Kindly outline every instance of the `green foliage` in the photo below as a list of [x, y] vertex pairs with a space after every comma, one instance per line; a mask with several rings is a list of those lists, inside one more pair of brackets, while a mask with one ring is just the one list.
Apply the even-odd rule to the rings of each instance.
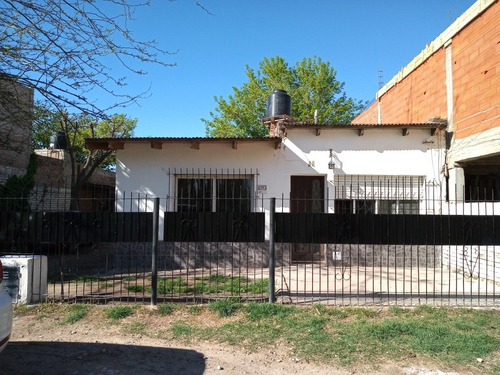
[[183, 336], [187, 336], [191, 335], [192, 331], [192, 327], [189, 325], [183, 322], [177, 322], [172, 325], [170, 329], [172, 333], [172, 335], [176, 338]]
[[[261, 294], [269, 292], [269, 279], [264, 279], [253, 282], [244, 277], [238, 276], [233, 277], [217, 274], [212, 275], [200, 278], [196, 278], [197, 281], [191, 287], [184, 278], [180, 277], [172, 279], [168, 278], [158, 278], [158, 294], [188, 293], [205, 294], [213, 294], [227, 292], [231, 294], [238, 295], [244, 293]], [[148, 287], [146, 290], [151, 292], [151, 288]]]
[[107, 309], [106, 310], [106, 314], [107, 318], [115, 320], [117, 320], [125, 318], [133, 314], [134, 310], [134, 308], [130, 306], [114, 306]]
[[241, 303], [235, 298], [229, 297], [231, 298], [225, 298], [209, 303], [209, 311], [217, 312], [220, 317], [228, 317], [241, 308]]
[[147, 324], [143, 322], [132, 322], [124, 326], [123, 330], [128, 333], [141, 335], [145, 335], [147, 330]]
[[130, 285], [126, 287], [129, 292], [136, 293], [140, 293], [144, 291], [144, 287], [141, 285]]
[[246, 70], [248, 81], [240, 88], [233, 87], [233, 94], [226, 99], [222, 97], [214, 97], [217, 104], [214, 112], [210, 112], [211, 119], [201, 119], [205, 123], [207, 135], [214, 137], [267, 137], [267, 130], [260, 120], [265, 117], [268, 96], [274, 89], [281, 89], [287, 91], [292, 101], [292, 117], [298, 121], [312, 121], [316, 109], [318, 114], [317, 118], [319, 123], [328, 123], [332, 124], [349, 123], [361, 110], [365, 108], [367, 103], [347, 97], [344, 91], [344, 84], [336, 79], [336, 70], [327, 62], [323, 62], [319, 57], [305, 58], [291, 66], [280, 56], [265, 58], [259, 63], [259, 69], [255, 71], [247, 65]]
[[90, 306], [89, 305], [81, 304], [73, 304], [68, 306], [68, 313], [64, 321], [71, 324], [75, 323], [80, 320], [84, 319], [86, 317], [90, 310]]
[[58, 111], [51, 110], [38, 101], [34, 111], [34, 121], [32, 137], [32, 149], [40, 149], [49, 147], [50, 139], [51, 135], [56, 132], [64, 132], [70, 151], [74, 154], [76, 163], [84, 164], [90, 156], [95, 160], [102, 154], [109, 154], [98, 166], [102, 169], [113, 169], [115, 164], [115, 156], [107, 150], [96, 150], [89, 152], [85, 146], [85, 138], [126, 138], [132, 136], [137, 123], [137, 119], [128, 119], [125, 114], [116, 114], [105, 119], [97, 120], [85, 114], [75, 114], [71, 115]]
[[20, 177], [13, 175], [7, 179], [4, 185], [0, 184], [0, 198], [3, 198], [0, 202], [0, 208], [6, 211], [25, 211], [29, 209], [29, 195], [35, 184], [34, 178], [37, 167], [37, 160], [36, 155], [32, 154], [31, 153], [25, 176]]
[[170, 315], [176, 309], [175, 305], [171, 304], [161, 304], [157, 306], [157, 310], [160, 315]]
[[157, 294], [161, 294], [184, 293], [188, 291], [187, 282], [181, 277], [172, 279], [162, 278], [158, 278], [157, 290]]
[[283, 319], [283, 318], [287, 317], [296, 312], [296, 306], [291, 306], [276, 304], [253, 302], [249, 302], [245, 307], [245, 311], [247, 316], [250, 320], [255, 321], [271, 318]]
[[[164, 306], [166, 310], [179, 309], [181, 313], [171, 317], [155, 316], [156, 323], [169, 322], [169, 334], [166, 339], [177, 338], [184, 340], [200, 339], [212, 342], [224, 342], [251, 350], [268, 350], [274, 348], [278, 341], [289, 354], [306, 361], [316, 361], [336, 366], [355, 366], [361, 373], [387, 361], [410, 366], [417, 362], [423, 364], [429, 363], [434, 368], [444, 367], [450, 370], [469, 368], [473, 373], [497, 374], [500, 367], [499, 355], [500, 351], [500, 312], [494, 309], [482, 310], [422, 306], [414, 309], [406, 308], [372, 309], [331, 307], [317, 304], [307, 307], [252, 302], [241, 305], [235, 297], [208, 304], [208, 309], [223, 316], [233, 315], [233, 319], [225, 319], [222, 324], [202, 323], [213, 318], [212, 314], [207, 315], [206, 305], [160, 305], [158, 311]], [[100, 310], [100, 306], [46, 303], [31, 306], [21, 305], [14, 306], [14, 316], [31, 315], [39, 322], [48, 319], [67, 322], [71, 313]], [[124, 332], [158, 337], [158, 331], [149, 329], [140, 313], [123, 323]], [[122, 305], [104, 309], [108, 318], [116, 320], [131, 315], [135, 308], [150, 312], [146, 307]], [[201, 318], [178, 320], [186, 311], [191, 315], [197, 315]], [[245, 313], [234, 317], [234, 312], [241, 307]], [[484, 358], [484, 363], [479, 364], [475, 358]], [[83, 316], [75, 314], [75, 320]]]
[[84, 282], [82, 283], [97, 282], [105, 280], [101, 278], [96, 276], [88, 275], [80, 275], [78, 276], [74, 276], [73, 278], [67, 277], [66, 276], [66, 280], [71, 280], [71, 279], [76, 282]]

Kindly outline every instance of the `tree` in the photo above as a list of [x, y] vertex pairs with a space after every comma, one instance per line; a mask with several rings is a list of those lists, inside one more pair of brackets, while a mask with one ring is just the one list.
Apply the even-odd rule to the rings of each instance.
[[[138, 93], [126, 88], [127, 77], [117, 74], [117, 67], [125, 68], [129, 75], [144, 75], [148, 64], [170, 67], [176, 65], [171, 60], [173, 52], [162, 49], [152, 40], [140, 40], [134, 37], [131, 27], [135, 11], [150, 4], [150, 0], [1, 0], [0, 8], [0, 149], [26, 154], [33, 118], [59, 116], [57, 122], [71, 144], [70, 153], [74, 166], [77, 161], [85, 163], [82, 172], [73, 176], [72, 184], [76, 188], [85, 182], [96, 168], [110, 160], [110, 153], [84, 153], [82, 140], [84, 135], [99, 136], [103, 128], [103, 136], [118, 137], [129, 135], [135, 125], [135, 120], [129, 120], [122, 116], [108, 116], [117, 109], [136, 102], [147, 94], [147, 90]], [[46, 113], [42, 114], [33, 109], [33, 95], [42, 100]], [[211, 14], [198, 0], [193, 0], [192, 4]], [[65, 115], [67, 111], [83, 114], [78, 116]], [[18, 134], [21, 129], [25, 135], [21, 142]], [[97, 96], [103, 101], [94, 101]]]
[[[127, 77], [117, 76], [113, 66], [122, 66], [134, 75], [143, 75], [145, 65], [152, 64], [169, 67], [176, 63], [167, 61], [171, 55], [176, 53], [159, 48], [153, 40], [139, 40], [135, 38], [130, 28], [136, 10], [150, 5], [150, 0], [2, 0], [0, 7], [0, 74], [36, 91], [52, 105], [73, 108], [75, 112], [87, 113], [92, 116], [101, 118], [106, 112], [133, 102], [144, 96], [145, 92], [133, 93], [123, 90], [127, 82]], [[116, 100], [104, 109], [86, 96], [91, 91], [113, 96]], [[210, 13], [198, 0], [194, 0], [194, 4], [208, 13]]]
[[214, 98], [217, 104], [215, 112], [210, 112], [211, 120], [202, 119], [206, 127], [206, 135], [214, 137], [262, 137], [267, 135], [267, 129], [261, 124], [260, 120], [265, 117], [268, 96], [274, 89], [283, 89], [291, 96], [292, 104], [292, 117], [298, 121], [305, 121], [312, 120], [317, 109], [317, 123], [349, 123], [360, 111], [366, 107], [366, 103], [348, 97], [343, 90], [345, 84], [336, 80], [336, 72], [328, 62], [323, 62], [319, 57], [305, 58], [291, 68], [281, 56], [265, 58], [259, 63], [259, 69], [255, 71], [247, 65], [246, 70], [248, 81], [239, 88], [233, 87], [233, 94], [226, 99], [221, 96]]
[[81, 188], [90, 178], [96, 169], [114, 169], [115, 157], [113, 150], [89, 150], [85, 148], [85, 138], [126, 138], [132, 136], [137, 123], [137, 119], [129, 119], [123, 114], [116, 114], [104, 120], [94, 120], [88, 114], [72, 115], [62, 112], [53, 112], [38, 104], [35, 108], [35, 117], [32, 148], [41, 148], [49, 146], [50, 136], [55, 132], [60, 132], [64, 134], [71, 163], [71, 210], [79, 210], [79, 195]]
[[[120, 65], [133, 74], [140, 75], [145, 74], [144, 67], [148, 63], [169, 67], [175, 64], [164, 59], [172, 53], [160, 48], [153, 42], [135, 39], [129, 27], [136, 9], [149, 5], [149, 0], [103, 0], [97, 2], [93, 0], [3, 0], [0, 5], [0, 73], [35, 91], [53, 105], [59, 108], [64, 107], [73, 108], [75, 112], [84, 112], [94, 117], [102, 118], [106, 112], [135, 101], [142, 97], [144, 93], [131, 93], [122, 89], [127, 83], [126, 77], [118, 76], [111, 66]], [[116, 101], [103, 108], [87, 97], [88, 92], [105, 94], [114, 97]]]

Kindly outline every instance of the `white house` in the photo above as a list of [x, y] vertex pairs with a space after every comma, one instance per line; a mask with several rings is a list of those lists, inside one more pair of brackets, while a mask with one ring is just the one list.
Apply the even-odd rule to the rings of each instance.
[[256, 139], [228, 138], [161, 138], [87, 139], [87, 148], [117, 149], [116, 184], [116, 198], [137, 195], [163, 197], [161, 211], [264, 211], [267, 198], [276, 197], [279, 211], [401, 213], [439, 213], [441, 199], [445, 194], [442, 175], [445, 147], [444, 130], [447, 124], [440, 121], [416, 124], [336, 125], [295, 122], [289, 115], [277, 115], [262, 120], [270, 130], [269, 137]]

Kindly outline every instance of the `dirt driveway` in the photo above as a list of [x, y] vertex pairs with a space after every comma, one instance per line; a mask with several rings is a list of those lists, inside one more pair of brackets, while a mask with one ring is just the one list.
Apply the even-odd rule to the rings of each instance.
[[321, 375], [372, 374], [441, 375], [448, 374], [435, 369], [408, 367], [403, 364], [386, 364], [378, 367], [376, 371], [368, 371], [361, 369], [340, 369], [325, 365], [310, 363], [304, 359], [291, 357], [285, 345], [277, 345], [272, 350], [266, 349], [256, 352], [250, 352], [241, 347], [236, 347], [208, 342], [194, 342], [187, 345], [173, 339], [168, 340], [128, 333], [124, 333], [117, 325], [103, 324], [98, 321], [87, 320], [70, 325], [58, 324], [57, 318], [26, 315], [15, 318], [11, 342], [0, 356], [0, 375], [17, 375], [42, 374], [46, 375], [67, 374], [79, 375], [178, 374], [194, 375], [203, 374], [235, 375], [244, 374], [310, 374]]
[[[153, 340], [149, 338], [133, 337], [126, 337], [109, 332], [80, 332], [73, 327], [70, 332], [38, 332], [22, 338], [16, 333], [6, 349], [0, 356], [0, 373], [4, 375], [10, 374], [21, 375], [35, 374], [54, 375], [58, 374], [91, 375], [183, 374], [188, 375], [211, 374], [341, 374], [350, 374], [354, 372], [318, 366], [270, 350], [260, 353], [248, 353], [242, 350], [215, 344], [199, 343], [186, 347], [174, 342], [167, 343], [163, 340]], [[15, 323], [16, 332], [20, 322]]]

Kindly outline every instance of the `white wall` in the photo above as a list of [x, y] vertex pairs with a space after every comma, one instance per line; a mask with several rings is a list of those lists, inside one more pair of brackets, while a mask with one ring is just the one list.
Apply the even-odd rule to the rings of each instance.
[[[191, 170], [196, 174], [201, 173], [212, 174], [222, 172], [231, 174], [234, 169], [236, 174], [254, 174], [255, 191], [258, 185], [264, 185], [268, 188], [257, 193], [265, 198], [276, 197], [290, 197], [290, 175], [322, 175], [326, 177], [326, 188], [332, 191], [334, 174], [424, 176], [429, 181], [433, 181], [438, 192], [442, 183], [441, 171], [444, 161], [443, 140], [440, 131], [432, 138], [429, 130], [410, 130], [409, 135], [403, 137], [401, 129], [376, 130], [366, 130], [363, 136], [359, 136], [357, 131], [352, 129], [324, 129], [318, 137], [313, 129], [293, 129], [288, 131], [288, 138], [284, 139], [280, 149], [275, 149], [273, 143], [240, 142], [235, 150], [230, 143], [209, 143], [201, 142], [199, 150], [193, 149], [189, 142], [175, 143], [165, 143], [162, 150], [152, 149], [148, 143], [125, 143], [125, 149], [117, 152], [117, 197], [124, 193], [127, 197], [132, 193], [163, 198], [175, 195], [175, 182], [172, 176], [173, 170]], [[330, 149], [333, 150], [336, 169], [332, 171], [328, 167]]]

